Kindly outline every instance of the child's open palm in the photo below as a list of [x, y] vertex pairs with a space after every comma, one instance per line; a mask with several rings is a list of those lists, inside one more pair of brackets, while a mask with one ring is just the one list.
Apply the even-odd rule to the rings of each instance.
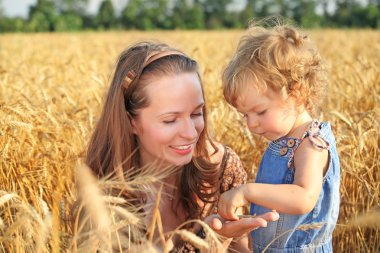
[[239, 216], [236, 212], [237, 209], [246, 205], [249, 203], [246, 198], [244, 193], [244, 189], [245, 185], [243, 185], [229, 190], [225, 192], [220, 196], [218, 206], [218, 214], [223, 218], [227, 220], [239, 220]]

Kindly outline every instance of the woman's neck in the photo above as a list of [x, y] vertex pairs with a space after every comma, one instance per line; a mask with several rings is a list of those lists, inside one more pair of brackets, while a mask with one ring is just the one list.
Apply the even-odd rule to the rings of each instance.
[[[178, 170], [174, 170], [176, 171], [167, 172], [168, 174], [169, 175], [163, 178], [160, 178], [157, 182], [153, 184], [154, 190], [155, 188], [157, 192], [162, 186], [162, 193], [165, 194], [173, 195], [173, 193], [177, 192], [179, 181], [180, 180], [179, 176], [179, 172]], [[165, 173], [167, 173], [164, 170], [170, 170], [170, 168], [164, 168], [162, 169], [164, 174]]]
[[178, 183], [178, 173], [173, 173], [167, 177], [163, 179], [162, 178], [162, 182], [163, 182], [169, 186], [173, 186], [173, 187], [177, 185]]
[[[153, 171], [158, 172], [160, 176], [159, 181], [169, 185], [175, 185], [178, 175], [179, 170], [180, 172], [180, 168], [173, 165], [167, 164], [160, 160], [152, 161], [151, 159], [147, 159], [140, 151], [137, 161], [137, 166], [141, 168], [145, 168], [149, 170], [149, 171]], [[166, 176], [164, 178], [160, 177], [162, 176]], [[161, 183], [157, 183], [158, 186]]]

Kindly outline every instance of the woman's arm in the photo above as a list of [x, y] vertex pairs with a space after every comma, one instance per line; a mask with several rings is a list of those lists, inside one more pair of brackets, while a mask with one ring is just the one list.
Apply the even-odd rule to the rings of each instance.
[[[235, 237], [232, 241], [229, 248], [235, 251], [232, 252], [236, 252], [249, 253], [253, 251], [249, 248], [250, 242], [250, 238], [248, 233], [251, 232], [249, 231], [251, 230], [247, 231], [241, 236], [235, 236]], [[240, 209], [237, 212], [237, 213], [242, 214], [244, 214], [244, 212], [242, 208], [238, 208]], [[239, 228], [241, 232], [241, 230], [243, 229]], [[263, 225], [264, 223], [266, 227], [266, 225], [264, 222]]]
[[[227, 244], [228, 248], [237, 252], [252, 252], [249, 248], [249, 232], [259, 227], [266, 227], [268, 222], [277, 220], [279, 216], [277, 212], [269, 212], [256, 217], [246, 217], [236, 221], [227, 221], [221, 218], [217, 213], [217, 208], [209, 208], [209, 215], [204, 220], [215, 232], [224, 237], [229, 238], [235, 238], [232, 242], [228, 239], [224, 242], [227, 243], [231, 242], [230, 246]], [[220, 193], [228, 191], [246, 183], [247, 178], [247, 174], [237, 154], [233, 150], [218, 143], [213, 142], [218, 148], [218, 152], [211, 156], [211, 161], [214, 163], [219, 163], [221, 172]], [[208, 145], [211, 155], [214, 151], [211, 145]], [[239, 208], [239, 214], [244, 214], [243, 208]], [[199, 227], [194, 231], [199, 231], [200, 227]], [[184, 253], [189, 251], [180, 251]]]
[[[231, 149], [229, 147], [225, 147], [218, 143], [217, 143], [219, 150], [218, 154], [216, 156], [219, 160], [213, 162], [218, 162], [220, 165], [221, 174], [222, 174], [220, 185], [220, 194], [231, 189], [239, 186], [246, 183], [247, 178], [247, 174], [242, 164], [240, 159], [236, 153]], [[249, 241], [248, 232], [253, 229], [252, 225], [257, 225], [256, 221], [252, 221], [245, 224], [246, 227], [244, 227], [242, 222], [234, 224], [230, 224], [230, 231], [224, 228], [228, 225], [222, 222], [219, 225], [213, 226], [215, 223], [210, 224], [214, 231], [224, 236], [229, 237], [234, 237], [234, 238], [229, 247], [229, 248], [238, 252], [250, 252], [249, 245]], [[239, 214], [244, 214], [243, 208], [239, 208]], [[234, 229], [237, 229], [239, 234], [235, 234]], [[216, 214], [217, 210], [214, 210]], [[213, 221], [217, 223], [219, 221]]]

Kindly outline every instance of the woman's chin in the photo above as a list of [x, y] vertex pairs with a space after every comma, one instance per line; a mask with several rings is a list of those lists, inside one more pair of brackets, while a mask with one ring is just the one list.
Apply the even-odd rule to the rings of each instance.
[[182, 166], [186, 165], [190, 163], [192, 159], [191, 155], [190, 157], [186, 158], [178, 159], [174, 159], [171, 161], [172, 165], [177, 166]]

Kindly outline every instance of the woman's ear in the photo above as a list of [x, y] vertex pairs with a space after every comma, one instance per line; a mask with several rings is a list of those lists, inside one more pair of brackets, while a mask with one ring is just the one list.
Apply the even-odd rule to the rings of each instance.
[[132, 133], [136, 135], [138, 135], [140, 133], [139, 129], [140, 131], [139, 125], [136, 118], [131, 118], [130, 120], [132, 129]]

